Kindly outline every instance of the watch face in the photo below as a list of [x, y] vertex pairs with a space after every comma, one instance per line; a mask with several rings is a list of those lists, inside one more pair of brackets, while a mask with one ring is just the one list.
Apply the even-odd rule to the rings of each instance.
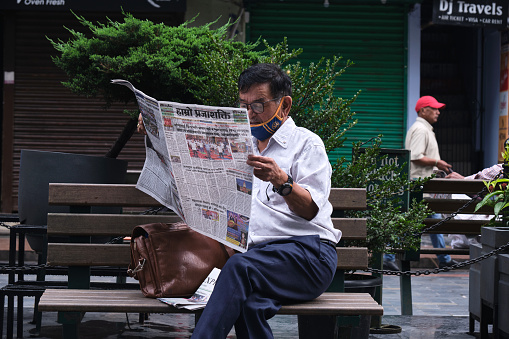
[[292, 189], [292, 186], [287, 184], [286, 184], [280, 189], [281, 193], [279, 193], [283, 196], [285, 196], [291, 193]]

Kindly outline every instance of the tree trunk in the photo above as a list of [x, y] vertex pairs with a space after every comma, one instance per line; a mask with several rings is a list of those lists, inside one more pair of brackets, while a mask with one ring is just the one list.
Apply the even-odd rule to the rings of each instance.
[[137, 122], [138, 122], [137, 118], [130, 118], [127, 122], [123, 130], [115, 142], [107, 153], [106, 153], [105, 157], [110, 158], [117, 158], [123, 148], [130, 139], [135, 132], [137, 128]]

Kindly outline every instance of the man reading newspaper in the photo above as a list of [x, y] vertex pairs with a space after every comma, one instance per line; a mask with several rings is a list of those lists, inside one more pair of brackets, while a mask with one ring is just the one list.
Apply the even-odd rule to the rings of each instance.
[[[289, 114], [292, 104], [291, 79], [275, 64], [257, 64], [243, 71], [238, 82], [240, 107], [247, 108], [255, 147], [253, 154], [248, 157], [247, 164], [253, 167], [254, 173], [248, 251], [231, 256], [222, 270], [208, 303], [203, 312], [191, 338], [226, 338], [234, 325], [237, 338], [273, 338], [272, 332], [267, 320], [274, 316], [283, 304], [299, 302], [314, 299], [326, 290], [333, 278], [337, 264], [336, 244], [340, 240], [341, 232], [333, 227], [331, 219], [332, 206], [328, 201], [331, 183], [331, 169], [323, 142], [317, 135], [302, 127], [297, 127]], [[142, 121], [138, 131], [143, 133]]]

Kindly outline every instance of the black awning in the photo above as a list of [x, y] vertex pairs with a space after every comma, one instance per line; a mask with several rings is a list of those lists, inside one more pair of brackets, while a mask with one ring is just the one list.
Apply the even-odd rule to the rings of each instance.
[[82, 12], [85, 11], [103, 11], [116, 12], [122, 9], [127, 12], [133, 13], [140, 12], [186, 12], [186, 0], [96, 0], [2, 0], [0, 3], [0, 10], [16, 10], [23, 11], [27, 10], [34, 11], [64, 11], [73, 10]]

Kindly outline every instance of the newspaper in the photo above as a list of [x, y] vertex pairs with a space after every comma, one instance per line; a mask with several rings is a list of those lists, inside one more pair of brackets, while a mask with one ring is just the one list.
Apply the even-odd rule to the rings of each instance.
[[252, 167], [246, 164], [247, 156], [253, 152], [253, 147], [247, 110], [238, 108], [196, 105], [157, 100], [136, 89], [132, 84], [124, 80], [112, 80], [113, 83], [126, 86], [133, 91], [136, 97], [147, 133], [145, 139], [146, 159], [136, 187], [153, 197], [163, 205], [171, 209], [177, 214], [193, 229], [241, 252], [246, 252], [249, 227], [253, 174]]
[[214, 268], [197, 290], [190, 298], [157, 298], [161, 301], [177, 308], [184, 308], [190, 310], [196, 310], [201, 309], [205, 307], [215, 286], [216, 282], [221, 270], [217, 268]]

